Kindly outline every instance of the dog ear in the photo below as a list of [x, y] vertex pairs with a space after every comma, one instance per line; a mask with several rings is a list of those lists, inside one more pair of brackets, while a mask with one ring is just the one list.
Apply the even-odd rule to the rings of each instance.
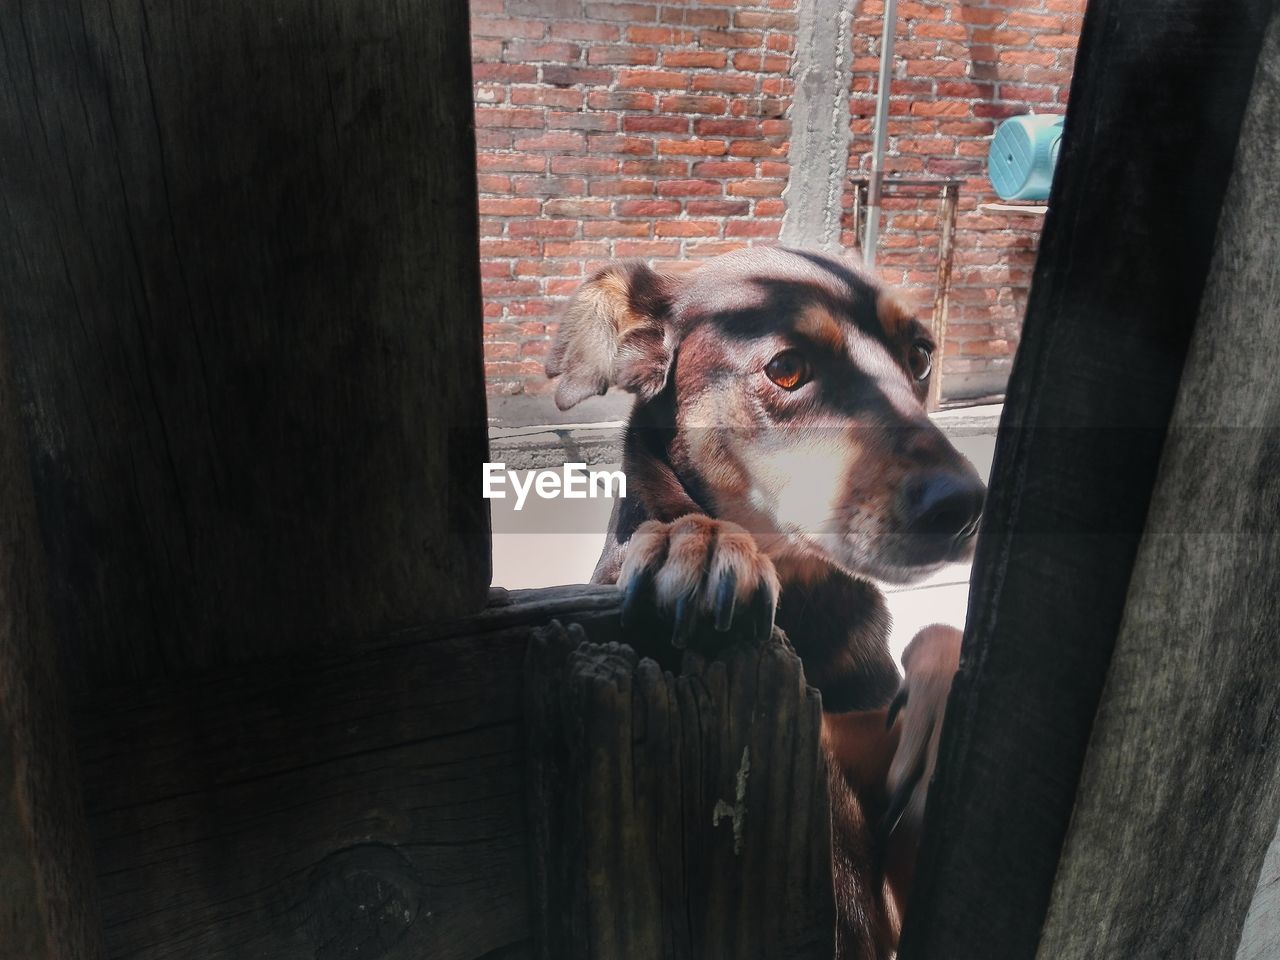
[[625, 261], [603, 268], [578, 289], [563, 316], [545, 365], [548, 378], [560, 377], [555, 396], [558, 408], [566, 410], [590, 396], [604, 394], [610, 386], [618, 386], [649, 400], [665, 387], [674, 347], [669, 315], [674, 278], [656, 272], [640, 261]]

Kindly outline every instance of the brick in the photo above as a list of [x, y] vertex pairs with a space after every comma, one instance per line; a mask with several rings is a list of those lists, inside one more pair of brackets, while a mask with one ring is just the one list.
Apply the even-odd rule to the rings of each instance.
[[550, 169], [553, 174], [577, 174], [591, 176], [605, 176], [615, 174], [619, 169], [619, 161], [613, 158], [584, 156], [553, 156], [550, 161]]
[[733, 16], [733, 23], [735, 27], [755, 30], [778, 30], [791, 32], [795, 30], [797, 21], [795, 15], [790, 13], [768, 12], [749, 10], [739, 10]]
[[[662, 62], [665, 67], [682, 68], [699, 68], [722, 69], [726, 66], [728, 59], [727, 53], [716, 51], [698, 51], [664, 50], [662, 54]], [[694, 89], [699, 89], [696, 85], [700, 77], [694, 77]]]
[[545, 256], [555, 258], [565, 258], [582, 259], [595, 257], [600, 258], [609, 257], [609, 244], [599, 241], [547, 241], [544, 250]]
[[680, 245], [678, 241], [660, 241], [620, 240], [615, 245], [615, 256], [620, 257], [674, 257], [679, 255]]
[[496, 172], [537, 172], [546, 169], [546, 161], [544, 157], [512, 155], [479, 155], [477, 159], [477, 168], [483, 171]]
[[1078, 36], [1074, 34], [1043, 34], [1036, 37], [1034, 41], [1035, 46], [1075, 50], [1078, 44]]
[[508, 192], [511, 188], [511, 177], [493, 174], [479, 174], [477, 178], [478, 190], [482, 193], [493, 193], [500, 194]]
[[972, 105], [966, 101], [950, 99], [942, 99], [938, 100], [924, 100], [915, 102], [911, 106], [911, 112], [913, 116], [934, 117], [967, 117], [972, 115]]
[[779, 143], [772, 143], [766, 140], [756, 139], [742, 139], [730, 141], [726, 152], [733, 157], [783, 157], [787, 155], [788, 145], [786, 141]]
[[632, 26], [627, 29], [627, 38], [630, 42], [640, 44], [665, 45], [686, 45], [692, 43], [695, 37], [695, 31], [670, 27], [646, 26]]
[[476, 145], [479, 150], [510, 150], [513, 142], [513, 134], [507, 130], [481, 129], [475, 133]]
[[690, 196], [697, 195], [704, 196], [713, 195], [718, 196], [723, 194], [724, 187], [719, 181], [685, 179], [681, 180], [670, 180], [660, 181], [657, 185], [657, 193], [661, 196]]
[[637, 175], [670, 178], [682, 176], [688, 172], [690, 162], [681, 159], [661, 158], [663, 159], [624, 160], [622, 164], [622, 172], [626, 175]]
[[541, 211], [541, 201], [535, 198], [491, 198], [481, 197], [478, 203], [479, 214], [487, 216], [535, 216]]
[[[616, 214], [621, 217], [648, 217], [671, 216], [679, 214], [681, 206], [679, 201], [671, 200], [629, 200], [617, 202], [616, 207]], [[690, 201], [690, 213], [694, 212]]]
[[565, 177], [538, 177], [536, 178], [513, 178], [513, 193], [518, 195], [551, 197], [560, 196], [581, 196], [585, 189], [585, 181], [579, 178]]
[[709, 156], [719, 156], [724, 154], [728, 148], [726, 143], [721, 140], [708, 140], [695, 138], [686, 140], [659, 140], [657, 146], [659, 154], [670, 155]]
[[488, 81], [511, 83], [526, 83], [535, 81], [538, 76], [538, 68], [532, 65], [501, 63], [474, 63], [472, 67], [473, 80], [477, 82]]
[[606, 41], [617, 40], [621, 34], [620, 28], [611, 24], [593, 23], [577, 21], [551, 23], [547, 33], [552, 37], [574, 40], [591, 41]]
[[1003, 100], [1036, 103], [1054, 102], [1057, 92], [1054, 87], [1036, 85], [1016, 84], [999, 84], [999, 95]]
[[[793, 36], [782, 34], [770, 34], [765, 39], [765, 49], [777, 53], [786, 53], [793, 52], [795, 48], [795, 40]], [[769, 70], [774, 69], [769, 66], [769, 58], [765, 58], [761, 69]], [[787, 64], [791, 63], [788, 57]]]
[[944, 135], [968, 137], [972, 136], [983, 137], [990, 136], [994, 131], [994, 123], [987, 121], [952, 121], [938, 124], [938, 132]]
[[497, 361], [518, 359], [520, 352], [520, 345], [513, 342], [490, 341], [486, 343], [484, 350], [485, 360], [491, 363]]
[[750, 161], [740, 160], [707, 160], [694, 163], [691, 171], [695, 176], [707, 178], [733, 178], [754, 176], [757, 171], [756, 164]]
[[700, 92], [750, 93], [755, 90], [759, 81], [757, 77], [751, 76], [740, 76], [728, 74], [706, 74], [694, 76], [691, 81], [691, 89]]
[[654, 152], [654, 142], [649, 138], [600, 135], [590, 135], [588, 139], [587, 150], [591, 153], [610, 153], [634, 156], [652, 156]]
[[999, 62], [1020, 65], [1033, 65], [1045, 67], [1053, 65], [1056, 58], [1055, 53], [1048, 51], [1028, 51], [1010, 50], [999, 53]]
[[597, 85], [608, 84], [613, 78], [610, 70], [585, 68], [554, 64], [546, 64], [540, 68], [543, 82], [556, 86], [570, 86], [578, 84]]
[[781, 217], [785, 211], [785, 205], [781, 199], [760, 199], [755, 201], [755, 215], [765, 217]]
[[507, 225], [508, 235], [513, 238], [544, 237], [569, 238], [577, 234], [579, 226], [576, 222], [555, 220], [541, 220], [513, 221]]
[[703, 8], [677, 7], [663, 7], [661, 14], [661, 22], [700, 27], [729, 27], [731, 20], [730, 15], [727, 11]]
[[542, 128], [545, 121], [544, 114], [537, 110], [526, 110], [477, 106], [475, 110], [475, 122], [477, 127]]
[[734, 136], [739, 137], [758, 136], [762, 134], [762, 124], [766, 122], [757, 119], [725, 118], [700, 118], [693, 121], [693, 127], [694, 133], [703, 136]]
[[975, 29], [973, 33], [973, 40], [979, 43], [990, 44], [1003, 47], [1019, 47], [1027, 45], [1031, 40], [1031, 34], [1024, 31], [1005, 29]]
[[581, 151], [585, 146], [585, 138], [581, 134], [565, 131], [560, 131], [541, 135], [522, 138], [517, 138], [515, 142], [515, 150], [530, 152], [546, 151], [559, 152]]
[[917, 76], [952, 77], [960, 77], [965, 76], [968, 70], [968, 64], [962, 61], [949, 60], [916, 60], [908, 61], [905, 68], [909, 74]]
[[1039, 31], [1050, 31], [1065, 32], [1067, 20], [1066, 16], [1025, 11], [1010, 11], [1007, 15], [1007, 24], [1011, 27], [1020, 27], [1033, 29]]
[[539, 245], [536, 241], [528, 240], [505, 240], [489, 238], [482, 238], [479, 243], [480, 256], [497, 258], [508, 257], [531, 256], [538, 252]]
[[637, 91], [622, 92], [618, 91], [593, 91], [587, 95], [587, 104], [591, 109], [608, 110], [631, 110], [650, 111], [656, 108], [658, 99], [654, 94]]
[[937, 82], [936, 91], [937, 96], [943, 98], [976, 99], [990, 99], [994, 94], [994, 84], [981, 82], [950, 80], [941, 80]]
[[759, 48], [763, 41], [763, 34], [753, 31], [713, 30], [703, 30], [698, 35], [699, 46], [710, 49], [724, 48], [735, 49], [752, 49]]
[[589, 64], [642, 65], [653, 65], [657, 63], [658, 56], [657, 51], [651, 48], [630, 46], [609, 45], [611, 46], [594, 47], [589, 50], [587, 60]]
[[729, 220], [725, 226], [725, 237], [746, 237], [776, 239], [780, 233], [781, 225], [781, 220], [771, 219], [753, 219], [749, 220]]
[[526, 279], [516, 280], [487, 279], [482, 282], [482, 292], [485, 297], [494, 298], [537, 295], [540, 291], [540, 285], [537, 280]]
[[917, 22], [910, 25], [911, 36], [919, 38], [925, 38], [963, 40], [968, 39], [969, 31], [963, 24], [930, 22]]
[[655, 189], [652, 181], [645, 179], [622, 179], [610, 178], [605, 180], [595, 180], [590, 185], [589, 191], [592, 196], [617, 196], [634, 195], [645, 196], [652, 195]]
[[686, 245], [686, 250], [689, 255], [701, 258], [707, 258], [742, 249], [748, 245], [744, 240], [697, 240], [689, 241]]
[[583, 235], [587, 237], [616, 237], [647, 238], [652, 235], [652, 226], [649, 221], [629, 220], [616, 221], [612, 220], [587, 222], [583, 224]]
[[648, 132], [687, 133], [690, 129], [691, 122], [688, 117], [666, 116], [624, 116], [622, 122], [622, 129], [626, 132]]
[[659, 221], [654, 226], [655, 236], [660, 237], [703, 238], [720, 236], [720, 222], [715, 220], [673, 220], [671, 221]]
[[691, 216], [700, 216], [723, 217], [747, 215], [750, 211], [750, 200], [689, 200], [686, 204], [687, 213]]
[[621, 88], [664, 89], [685, 89], [689, 80], [685, 74], [673, 71], [652, 70], [648, 71], [636, 70], [624, 70], [619, 72], [618, 83]]
[[729, 183], [726, 188], [727, 192], [733, 196], [762, 197], [781, 197], [786, 185], [785, 181], [757, 179], [759, 180], [745, 180]]
[[662, 96], [659, 106], [662, 111], [673, 113], [723, 114], [728, 106], [728, 101], [722, 97], [703, 95], [688, 95], [672, 96]]
[[598, 4], [587, 4], [584, 11], [587, 18], [594, 20], [602, 20], [619, 21], [631, 23], [655, 20], [657, 11], [655, 6], [636, 4]]
[[537, 43], [511, 39], [506, 45], [503, 56], [504, 60], [515, 63], [547, 61], [561, 63], [565, 63], [577, 60], [581, 53], [581, 48], [576, 44], [565, 42], [545, 42]]
[[592, 199], [555, 199], [546, 201], [543, 208], [545, 214], [549, 216], [582, 219], [592, 217], [609, 216], [612, 211], [612, 202], [605, 200], [593, 200]]
[[504, 41], [497, 38], [487, 39], [473, 38], [471, 44], [471, 53], [473, 61], [488, 61], [500, 59], [503, 51]]
[[618, 119], [615, 115], [608, 113], [594, 113], [549, 111], [546, 116], [546, 128], [551, 129], [566, 129], [596, 132], [611, 132], [616, 130], [618, 126]]
[[532, 105], [551, 106], [563, 108], [574, 108], [581, 107], [584, 101], [584, 94], [580, 91], [565, 89], [555, 89], [544, 87], [513, 86], [510, 90], [511, 102], [516, 105]]

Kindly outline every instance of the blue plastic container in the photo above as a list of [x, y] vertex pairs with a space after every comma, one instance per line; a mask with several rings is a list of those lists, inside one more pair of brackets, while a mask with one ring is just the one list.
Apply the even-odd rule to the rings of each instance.
[[1011, 117], [999, 126], [991, 142], [988, 157], [988, 174], [994, 190], [1001, 199], [1031, 201], [1048, 199], [1063, 130], [1063, 116], [1043, 114]]

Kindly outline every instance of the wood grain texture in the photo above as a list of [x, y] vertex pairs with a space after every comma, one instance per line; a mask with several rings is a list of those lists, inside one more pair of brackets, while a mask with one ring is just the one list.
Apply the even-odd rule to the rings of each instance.
[[535, 938], [541, 960], [701, 960], [712, 957], [831, 960], [835, 952], [830, 805], [820, 739], [821, 707], [818, 693], [805, 683], [798, 658], [779, 641], [737, 647], [716, 662], [687, 654], [679, 677], [637, 654], [629, 645], [591, 643], [581, 629], [554, 624], [536, 635], [529, 652], [527, 698]]
[[101, 928], [93, 882], [92, 863], [66, 709], [66, 699], [48, 601], [44, 564], [26, 454], [17, 413], [8, 352], [0, 333], [0, 955], [25, 960], [95, 960], [102, 955]]
[[1218, 231], [1217, 244], [1126, 600], [1124, 619], [1100, 703], [1038, 955], [1041, 960], [1080, 958], [1226, 960], [1235, 956], [1264, 857], [1280, 819], [1280, 615], [1280, 392], [1272, 351], [1258, 347], [1280, 343], [1280, 233], [1276, 233], [1280, 153], [1280, 15], [1275, 15], [1267, 32]]
[[1236, 960], [1271, 960], [1280, 955], [1280, 830], [1277, 830], [1266, 856], [1261, 874], [1243, 928]]
[[916, 890], [902, 939], [901, 960], [1032, 957], [1037, 948], [1095, 714], [1125, 606], [1126, 592], [1213, 250], [1213, 241], [1265, 26], [1273, 5], [1267, 0], [1174, 0], [1156, 5], [1094, 0], [1087, 6], [1060, 160], [994, 462], [983, 532], [975, 561], [964, 651], [945, 722], [938, 771], [931, 790]]
[[0, 274], [0, 299], [22, 377], [23, 404], [60, 631], [83, 686], [374, 635], [482, 606], [489, 575], [488, 514], [476, 490], [485, 444], [473, 141], [466, 3], [405, 4], [389, 0], [105, 0], [99, 3], [22, 1], [0, 6], [0, 141], [7, 145], [0, 171], [0, 239], [9, 255]]
[[480, 615], [362, 645], [348, 657], [268, 660], [201, 678], [106, 691], [77, 717], [78, 742], [102, 899], [108, 957], [135, 960], [239, 960], [251, 956], [283, 960], [517, 960], [531, 956], [523, 738], [522, 664], [532, 625], [557, 617], [594, 623], [605, 638], [616, 619], [617, 593], [612, 587], [506, 593]]

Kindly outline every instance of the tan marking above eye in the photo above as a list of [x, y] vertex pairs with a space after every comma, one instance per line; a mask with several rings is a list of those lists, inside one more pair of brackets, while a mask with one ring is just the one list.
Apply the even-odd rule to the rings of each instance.
[[774, 356], [764, 368], [765, 375], [775, 384], [789, 391], [797, 390], [812, 378], [812, 372], [808, 362], [800, 351], [795, 349], [787, 349]]

